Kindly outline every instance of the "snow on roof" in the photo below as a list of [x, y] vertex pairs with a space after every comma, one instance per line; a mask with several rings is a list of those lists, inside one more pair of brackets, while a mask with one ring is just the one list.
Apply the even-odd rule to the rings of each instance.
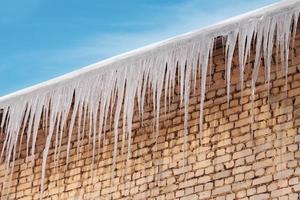
[[58, 84], [62, 84], [76, 78], [80, 76], [96, 73], [100, 70], [105, 70], [113, 67], [121, 62], [126, 64], [126, 62], [131, 63], [133, 59], [137, 59], [145, 57], [153, 56], [153, 54], [158, 54], [162, 51], [166, 51], [171, 50], [175, 47], [180, 48], [181, 45], [192, 40], [196, 40], [200, 37], [208, 35], [215, 37], [226, 35], [230, 30], [234, 29], [237, 25], [241, 24], [250, 20], [260, 19], [261, 17], [292, 10], [297, 10], [300, 4], [299, 0], [283, 0], [283, 1], [237, 16], [223, 21], [202, 29], [196, 31], [190, 32], [156, 43], [121, 54], [104, 60], [90, 65], [58, 77], [50, 80], [12, 93], [4, 96], [0, 97], [0, 102], [4, 102], [8, 101], [13, 98], [22, 96], [38, 90], [50, 88]]

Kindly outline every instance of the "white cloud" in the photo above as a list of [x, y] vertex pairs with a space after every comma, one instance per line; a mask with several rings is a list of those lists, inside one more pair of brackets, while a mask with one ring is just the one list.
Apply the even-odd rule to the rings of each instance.
[[[214, 0], [211, 0], [210, 7], [204, 6], [204, 1], [190, 0], [183, 3], [170, 6], [162, 7], [159, 9], [167, 15], [168, 20], [164, 20], [166, 23], [153, 30], [141, 31], [133, 33], [127, 32], [108, 32], [93, 36], [84, 40], [78, 46], [74, 46], [71, 48], [60, 50], [56, 52], [52, 52], [48, 59], [63, 60], [87, 60], [87, 62], [95, 62], [105, 58], [155, 42], [183, 33], [197, 29], [211, 24], [246, 11], [254, 9], [274, 2], [274, 0], [254, 1], [238, 1], [230, 0], [226, 3]], [[127, 25], [135, 25], [131, 23]], [[118, 26], [118, 24], [114, 24], [114, 26]], [[120, 24], [120, 26], [124, 26], [124, 24]]]
[[[164, 12], [165, 19], [157, 22], [160, 25], [153, 29], [147, 29], [136, 32], [103, 32], [83, 39], [77, 44], [63, 49], [51, 50], [47, 50], [35, 52], [27, 52], [24, 54], [16, 55], [14, 59], [23, 59], [32, 61], [32, 59], [39, 59], [38, 63], [40, 64], [39, 69], [41, 71], [47, 71], [56, 72], [55, 75], [70, 71], [115, 55], [165, 39], [212, 24], [221, 20], [261, 6], [275, 1], [274, 0], [240, 1], [231, 0], [227, 1], [227, 4], [218, 0], [211, 0], [209, 8], [202, 0], [188, 0], [183, 3], [170, 6], [160, 7], [159, 11]], [[131, 22], [127, 24], [112, 24], [112, 26], [136, 26], [135, 22]], [[147, 22], [150, 28], [156, 22], [151, 23]], [[138, 24], [141, 25], [139, 20]]]

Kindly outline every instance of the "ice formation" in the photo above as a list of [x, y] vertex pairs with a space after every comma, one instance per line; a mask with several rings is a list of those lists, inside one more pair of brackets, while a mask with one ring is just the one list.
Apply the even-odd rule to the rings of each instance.
[[[184, 134], [187, 135], [188, 111], [190, 92], [199, 84], [201, 85], [200, 114], [200, 135], [203, 128], [203, 113], [209, 64], [209, 60], [213, 53], [216, 38], [223, 37], [225, 41], [225, 59], [227, 90], [227, 101], [230, 102], [231, 66], [234, 52], [236, 48], [239, 60], [241, 91], [243, 89], [245, 65], [252, 49], [256, 51], [251, 84], [253, 101], [260, 62], [263, 58], [266, 75], [267, 84], [270, 85], [271, 62], [273, 47], [277, 47], [279, 57], [283, 64], [282, 69], [287, 73], [289, 49], [295, 35], [300, 8], [300, 1], [283, 1], [283, 2], [237, 17], [198, 31], [190, 33], [150, 46], [109, 59], [25, 90], [0, 98], [0, 107], [2, 111], [1, 132], [4, 137], [3, 147], [1, 153], [1, 161], [9, 172], [13, 171], [14, 162], [18, 155], [22, 137], [27, 134], [27, 158], [33, 163], [37, 136], [41, 120], [47, 123], [47, 136], [43, 153], [41, 187], [42, 192], [44, 188], [44, 183], [46, 163], [50, 146], [54, 145], [54, 155], [55, 161], [59, 160], [62, 139], [67, 133], [67, 153], [66, 166], [68, 165], [74, 124], [78, 122], [77, 141], [77, 156], [78, 156], [83, 134], [88, 134], [88, 141], [93, 147], [93, 164], [96, 155], [96, 151], [101, 145], [105, 136], [105, 132], [108, 122], [113, 122], [114, 138], [113, 165], [114, 169], [118, 153], [119, 119], [122, 118], [122, 137], [121, 154], [126, 153], [129, 160], [131, 151], [130, 146], [134, 106], [137, 104], [141, 119], [143, 119], [143, 112], [146, 96], [151, 90], [155, 122], [154, 134], [158, 135], [161, 98], [163, 96], [166, 111], [169, 106], [174, 92], [176, 73], [179, 74], [180, 101], [184, 108]], [[194, 81], [199, 73], [201, 74], [201, 83]], [[127, 139], [127, 152], [123, 151]], [[70, 116], [70, 123], [66, 122]], [[53, 139], [55, 144], [50, 144]]]

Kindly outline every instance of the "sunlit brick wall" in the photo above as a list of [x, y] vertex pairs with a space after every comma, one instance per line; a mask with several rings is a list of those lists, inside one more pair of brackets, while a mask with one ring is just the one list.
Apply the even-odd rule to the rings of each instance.
[[[65, 164], [67, 136], [63, 141], [59, 166], [55, 166], [53, 160], [54, 147], [51, 149], [46, 172], [44, 199], [155, 199], [159, 200], [168, 199], [188, 200], [203, 199], [242, 199], [246, 200], [263, 199], [300, 199], [300, 34], [296, 39], [294, 59], [290, 61], [287, 82], [287, 88], [284, 74], [276, 70], [276, 53], [274, 56], [270, 98], [268, 102], [267, 84], [265, 84], [263, 66], [257, 84], [254, 105], [254, 125], [251, 125], [251, 95], [250, 85], [252, 62], [247, 65], [245, 75], [245, 87], [242, 98], [240, 91], [238, 60], [236, 55], [233, 62], [231, 93], [229, 109], [227, 105], [226, 87], [223, 50], [221, 46], [216, 50], [213, 60], [213, 75], [210, 82], [207, 86], [204, 129], [203, 133], [199, 135], [199, 113], [200, 87], [198, 87], [195, 94], [191, 94], [189, 110], [187, 145], [185, 159], [183, 150], [184, 142], [183, 110], [180, 106], [179, 88], [176, 89], [174, 99], [166, 115], [163, 100], [162, 102], [159, 133], [156, 143], [155, 138], [156, 134], [153, 130], [154, 122], [151, 102], [147, 103], [145, 109], [143, 127], [138, 114], [134, 116], [132, 143], [132, 155], [130, 162], [126, 164], [126, 155], [119, 155], [114, 176], [112, 179], [113, 131], [107, 130], [105, 144], [101, 149], [98, 158], [98, 149], [96, 154], [94, 170], [91, 172], [92, 154], [92, 146], [86, 138], [78, 160], [76, 152], [77, 127], [74, 128], [70, 163], [65, 171]], [[41, 159], [45, 141], [44, 128], [39, 131], [36, 159], [34, 163], [26, 162], [26, 145], [23, 145], [20, 157], [16, 162], [15, 171], [10, 188], [5, 190], [1, 189], [1, 193], [9, 199], [27, 200], [39, 198], [41, 171]], [[5, 173], [2, 167], [0, 174], [2, 180]], [[119, 148], [121, 147], [121, 134]], [[253, 135], [250, 133], [253, 127]], [[186, 163], [183, 168], [184, 159]]]

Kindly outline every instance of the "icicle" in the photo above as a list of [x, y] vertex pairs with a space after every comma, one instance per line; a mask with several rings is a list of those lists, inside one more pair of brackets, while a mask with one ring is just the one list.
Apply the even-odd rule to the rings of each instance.
[[292, 62], [295, 60], [293, 60], [295, 56], [294, 54], [295, 48], [294, 50], [295, 44], [295, 39], [297, 30], [297, 26], [299, 17], [299, 13], [297, 12], [295, 12], [293, 18], [294, 16], [293, 20], [293, 24], [292, 35], [292, 46], [291, 44], [292, 52]]
[[114, 72], [114, 71], [113, 71], [107, 76], [103, 78], [107, 78], [107, 82], [111, 83], [109, 86], [108, 84], [106, 89], [106, 87], [101, 89], [100, 107], [99, 114], [98, 136], [98, 156], [99, 158], [101, 144], [102, 134], [102, 132], [105, 132], [105, 128], [103, 127], [105, 123], [107, 120], [107, 118], [109, 106], [108, 104], [110, 103], [112, 95], [114, 94], [110, 93], [113, 89], [115, 87]]
[[183, 167], [185, 166], [186, 162], [187, 155], [186, 154], [187, 146], [188, 124], [188, 120], [189, 112], [188, 114], [189, 109], [190, 89], [192, 75], [194, 75], [194, 89], [195, 87], [197, 71], [197, 61], [199, 60], [198, 55], [199, 57], [199, 44], [194, 44], [192, 48], [187, 53], [187, 58], [184, 82], [183, 100], [184, 102], [184, 132], [183, 157]]
[[180, 96], [180, 107], [182, 107], [184, 98], [184, 87], [186, 71], [186, 64], [187, 56], [187, 52], [183, 52], [183, 55], [181, 55], [182, 59], [180, 63], [179, 62], [180, 76], [180, 82], [179, 80], [180, 88], [180, 92], [179, 90]]
[[239, 64], [240, 74], [241, 92], [241, 98], [243, 97], [244, 81], [244, 74], [245, 66], [247, 61], [247, 57], [249, 57], [252, 39], [254, 33], [254, 29], [255, 27], [253, 23], [249, 24], [251, 25], [247, 24], [246, 26], [242, 26], [239, 32], [238, 46], [239, 54]]
[[[64, 129], [61, 127], [57, 125], [56, 128], [55, 138], [54, 149], [54, 164], [56, 168], [58, 165], [60, 150], [61, 146], [60, 148], [59, 141], [60, 139], [58, 138], [62, 138], [63, 132]], [[59, 113], [57, 117], [60, 121], [61, 119], [61, 113]]]
[[[140, 120], [142, 115], [141, 110], [142, 110], [141, 106], [141, 102], [142, 88], [143, 78], [139, 78], [138, 82], [139, 81], [137, 88], [136, 96], [137, 100], [137, 104], [139, 116]], [[146, 63], [142, 62], [141, 64], [142, 68], [144, 68], [144, 64]]]
[[214, 41], [213, 44], [214, 42], [213, 48], [210, 49], [210, 53], [209, 64], [209, 84], [208, 88], [212, 87], [211, 86], [212, 81], [212, 77], [213, 71], [212, 73], [213, 67], [213, 53], [216, 47], [216, 43]]
[[21, 149], [23, 140], [23, 136], [25, 132], [26, 126], [28, 124], [28, 120], [30, 112], [30, 108], [27, 107], [26, 111], [24, 112], [26, 112], [24, 118], [22, 126], [23, 126], [20, 134], [19, 145], [19, 149], [18, 153], [19, 151], [18, 158], [19, 158], [21, 154]]
[[[135, 93], [137, 89], [139, 80], [141, 79], [141, 72], [142, 72], [141, 68], [137, 68], [136, 66], [132, 66], [132, 67], [128, 69], [128, 76], [126, 80], [126, 88], [124, 98], [123, 120], [123, 131], [122, 138], [121, 155], [123, 154], [126, 135], [126, 131], [128, 134], [128, 145], [127, 147], [128, 151], [127, 156], [127, 160], [128, 160], [130, 156], [130, 152], [132, 129], [132, 121], [133, 115], [134, 103]], [[135, 78], [132, 77], [134, 76]], [[126, 129], [127, 126], [127, 131]]]
[[189, 104], [190, 86], [190, 78], [192, 69], [192, 65], [188, 64], [187, 67], [186, 72], [186, 76], [184, 86], [184, 141], [183, 150], [184, 154], [183, 161], [183, 167], [185, 166], [185, 162], [186, 162], [185, 158], [187, 157], [186, 153], [187, 143], [188, 125], [188, 116]]
[[131, 82], [132, 81], [127, 89], [125, 99], [125, 104], [127, 113], [126, 117], [127, 125], [128, 138], [127, 153], [127, 163], [131, 155], [131, 145], [132, 129], [132, 125], [134, 110], [134, 103], [135, 95], [138, 85], [139, 81], [141, 78], [142, 72], [141, 68], [139, 68], [136, 66], [131, 69], [134, 70], [136, 70], [135, 73], [132, 71], [130, 73], [132, 77], [135, 74], [135, 78], [131, 78]]
[[286, 23], [283, 24], [285, 25], [284, 28], [285, 33], [284, 36], [284, 50], [285, 54], [284, 61], [285, 76], [286, 84], [285, 82], [286, 89], [285, 87], [286, 92], [286, 96], [287, 96], [288, 88], [288, 67], [289, 53], [289, 49], [291, 33], [291, 28], [293, 16], [293, 13], [289, 13], [287, 14], [286, 14], [284, 18], [283, 18]]
[[81, 100], [78, 106], [78, 118], [77, 123], [78, 121], [77, 126], [78, 126], [77, 129], [77, 141], [76, 156], [77, 160], [79, 159], [79, 155], [81, 142], [81, 124], [82, 120], [83, 108], [83, 103]]
[[251, 84], [251, 137], [255, 136], [254, 135], [254, 103], [255, 93], [256, 81], [258, 77], [260, 62], [261, 64], [261, 51], [263, 35], [263, 28], [264, 24], [263, 23], [259, 23], [261, 24], [258, 24], [258, 29], [255, 35], [256, 35], [256, 45], [255, 58], [252, 75]]
[[116, 163], [117, 153], [118, 135], [119, 134], [118, 132], [119, 118], [121, 111], [123, 100], [123, 95], [125, 87], [125, 80], [127, 69], [124, 67], [122, 71], [121, 69], [117, 75], [118, 77], [116, 86], [117, 90], [117, 101], [115, 114], [114, 119], [114, 144], [113, 159], [112, 174], [114, 174], [115, 167]]
[[170, 60], [167, 60], [166, 63], [166, 72], [165, 77], [164, 92], [164, 114], [166, 115], [170, 104], [168, 104], [169, 100], [168, 101], [168, 96], [170, 88], [170, 72], [169, 68]]
[[[127, 161], [130, 157], [132, 127], [135, 105], [137, 104], [142, 123], [144, 119], [144, 109], [145, 101], [148, 101], [147, 92], [153, 94], [152, 98], [154, 118], [155, 138], [158, 138], [161, 101], [161, 96], [164, 95], [164, 101], [165, 113], [170, 108], [176, 85], [176, 77], [178, 80], [181, 106], [184, 106], [184, 132], [186, 138], [188, 126], [188, 110], [190, 98], [191, 86], [196, 90], [196, 81], [198, 73], [201, 72], [200, 119], [200, 134], [202, 135], [204, 120], [204, 105], [208, 72], [211, 76], [212, 67], [207, 73], [209, 62], [213, 60], [214, 40], [218, 37], [227, 38], [224, 50], [226, 65], [227, 101], [229, 105], [232, 59], [237, 42], [238, 49], [241, 89], [241, 95], [244, 85], [244, 74], [245, 66], [250, 56], [251, 44], [256, 41], [254, 45], [256, 53], [251, 83], [252, 119], [252, 134], [253, 134], [255, 89], [261, 58], [264, 57], [265, 75], [268, 85], [268, 94], [270, 89], [271, 69], [271, 62], [274, 42], [282, 63], [282, 69], [285, 73], [286, 81], [288, 73], [288, 59], [290, 40], [293, 48], [300, 8], [300, 1], [285, 1], [268, 9], [262, 10], [192, 33], [187, 34], [143, 49], [101, 62], [34, 88], [9, 97], [0, 97], [0, 107], [2, 111], [1, 130], [3, 134], [3, 147], [0, 155], [7, 170], [14, 163], [17, 149], [21, 150], [22, 135], [26, 133], [26, 155], [34, 163], [35, 151], [41, 119], [45, 122], [47, 136], [42, 160], [41, 199], [43, 195], [47, 156], [54, 134], [54, 158], [55, 162], [59, 160], [63, 136], [67, 134], [67, 153], [66, 164], [68, 164], [70, 151], [72, 146], [71, 139], [77, 115], [78, 117], [77, 150], [77, 158], [79, 158], [80, 148], [86, 135], [92, 147], [92, 164], [95, 158], [96, 141], [98, 140], [98, 155], [102, 144], [105, 139], [106, 125], [113, 123], [114, 143], [112, 170], [114, 170], [117, 162], [119, 135], [119, 120], [122, 115], [123, 125], [121, 154], [123, 153], [126, 139], [127, 139]], [[70, 113], [72, 101], [74, 101], [73, 111]], [[71, 118], [69, 126], [67, 122], [69, 114]], [[188, 142], [185, 137], [184, 146]]]
[[[112, 81], [113, 84], [111, 84], [111, 88], [112, 88], [109, 95], [109, 100], [107, 100], [108, 105], [111, 101], [111, 106], [107, 105], [105, 111], [104, 119], [103, 122], [104, 120], [103, 131], [104, 129], [103, 134], [103, 144], [104, 144], [106, 132], [106, 128], [108, 117], [109, 111], [110, 113], [109, 120], [110, 126], [110, 130], [112, 125], [111, 126], [112, 116], [113, 110], [112, 109], [115, 104], [116, 92], [116, 76], [112, 76], [113, 80]], [[109, 110], [110, 109], [112, 110]]]
[[165, 62], [161, 60], [158, 64], [157, 66], [157, 70], [155, 70], [157, 74], [156, 77], [156, 85], [155, 83], [156, 89], [154, 90], [156, 90], [155, 94], [156, 100], [156, 117], [155, 115], [156, 123], [156, 130], [155, 128], [156, 136], [156, 140], [158, 137], [159, 129], [159, 125], [160, 109], [161, 93], [162, 95], [163, 84], [164, 80], [165, 72], [166, 63]]
[[149, 74], [150, 69], [149, 65], [145, 65], [146, 68], [144, 74], [143, 81], [144, 79], [143, 84], [141, 98], [141, 122], [143, 126], [144, 114], [143, 116], [144, 111], [144, 107], [145, 101], [146, 91], [148, 87], [146, 86], [148, 86]]
[[56, 117], [58, 113], [59, 106], [59, 102], [61, 97], [61, 94], [57, 94], [60, 96], [58, 96], [53, 100], [52, 100], [50, 104], [51, 104], [50, 109], [51, 109], [49, 125], [49, 132], [46, 141], [45, 148], [43, 152], [42, 167], [41, 187], [40, 190], [40, 199], [44, 198], [43, 197], [44, 186], [45, 172], [46, 168], [46, 164], [48, 153], [50, 146], [52, 135], [54, 131], [55, 121], [56, 123]]
[[201, 46], [200, 56], [199, 56], [201, 71], [201, 83], [200, 108], [200, 115], [199, 120], [200, 128], [200, 136], [202, 137], [203, 126], [204, 110], [204, 104], [206, 88], [206, 82], [207, 70], [210, 48], [213, 48], [213, 44], [214, 40], [212, 39], [209, 41], [202, 41], [204, 42], [200, 44], [204, 46], [202, 48]]
[[[8, 115], [9, 111], [8, 107], [3, 107], [2, 111], [2, 115], [1, 124], [0, 123], [1, 127], [0, 125], [1, 129], [5, 126], [5, 122], [8, 122], [8, 120], [6, 120]], [[0, 133], [3, 134], [3, 132]]]
[[[77, 113], [77, 111], [79, 106], [80, 100], [75, 98], [74, 103], [71, 119], [68, 133], [67, 150], [66, 162], [66, 166], [68, 165], [69, 159], [70, 146], [71, 142], [72, 134], [75, 121]], [[62, 126], [61, 128], [63, 128]]]
[[273, 49], [274, 43], [273, 45], [275, 29], [276, 25], [274, 21], [275, 20], [271, 20], [271, 24], [270, 25], [268, 34], [268, 38], [267, 39], [264, 35], [264, 40], [268, 40], [267, 44], [267, 48], [265, 45], [264, 48], [265, 65], [267, 73], [267, 77], [268, 95], [268, 103], [270, 103], [270, 87], [271, 71], [271, 67], [272, 57]]
[[[17, 146], [16, 147], [19, 135], [19, 131], [21, 127], [21, 124], [23, 120], [25, 114], [26, 106], [26, 102], [25, 104], [21, 102], [19, 104], [14, 107], [10, 108], [8, 115], [10, 115], [8, 117], [14, 116], [14, 121], [15, 119], [17, 123], [11, 124], [12, 121], [9, 121], [5, 130], [8, 136], [6, 138], [4, 142], [3, 147], [1, 154], [1, 161], [5, 149], [5, 161], [4, 165], [7, 173], [5, 173], [4, 180], [5, 181], [7, 180], [7, 176], [9, 176], [8, 181], [8, 187], [6, 182], [3, 183], [3, 189], [11, 187], [10, 186], [10, 185], [12, 178], [14, 167], [14, 163]], [[11, 164], [10, 162], [11, 158], [13, 160]]]
[[[34, 117], [33, 126], [32, 142], [31, 153], [31, 163], [34, 163], [34, 158], [36, 143], [37, 136], [40, 123], [40, 118], [42, 114], [43, 108], [43, 104], [37, 104], [37, 107], [36, 112]], [[44, 101], [46, 97], [45, 97], [40, 100]]]
[[[58, 127], [61, 128], [56, 130], [60, 132], [56, 132], [56, 136], [57, 135], [59, 134], [58, 151], [56, 160], [59, 161], [60, 157], [61, 148], [63, 137], [64, 130], [66, 130], [66, 122], [68, 118], [69, 111], [70, 111], [73, 98], [73, 92], [75, 92], [71, 89], [67, 88], [65, 89], [65, 93], [69, 94], [68, 96], [66, 95], [63, 96], [61, 100], [62, 105], [61, 105], [63, 108], [61, 113], [60, 111], [56, 117], [56, 126], [60, 126]], [[67, 155], [66, 160], [70, 159], [69, 158], [69, 155]], [[72, 121], [71, 123], [73, 123]], [[71, 126], [70, 128], [72, 128]], [[68, 149], [67, 150], [68, 152]], [[67, 167], [67, 164], [66, 165]]]
[[235, 30], [231, 32], [227, 35], [226, 48], [225, 52], [226, 62], [226, 71], [227, 89], [227, 108], [229, 108], [230, 90], [230, 89], [231, 71], [233, 55], [236, 43], [238, 32], [238, 30]]
[[32, 126], [34, 119], [35, 116], [37, 112], [36, 111], [37, 107], [36, 103], [37, 105], [37, 97], [34, 98], [29, 101], [30, 103], [28, 105], [32, 104], [31, 105], [30, 108], [31, 109], [30, 118], [28, 124], [27, 136], [26, 149], [26, 157], [29, 157], [29, 145], [32, 132]]
[[97, 114], [98, 109], [96, 105], [96, 109], [95, 107], [92, 117], [92, 121], [93, 121], [92, 125], [93, 131], [92, 129], [93, 133], [93, 137], [92, 150], [92, 156], [91, 173], [92, 178], [91, 180], [93, 184], [94, 176], [94, 171], [95, 155], [96, 143], [97, 135], [96, 130], [97, 116], [98, 112]]
[[87, 116], [87, 112], [88, 108], [87, 109], [87, 105], [86, 101], [83, 105], [84, 109], [83, 114], [83, 119], [82, 128], [81, 139], [80, 143], [82, 144], [84, 140], [85, 136], [85, 129], [86, 123], [87, 119], [86, 121]]
[[[63, 88], [60, 88], [62, 89], [54, 92], [50, 102], [50, 106], [49, 108], [50, 112], [49, 125], [49, 130], [48, 135], [46, 139], [46, 142], [45, 147], [43, 152], [42, 167], [41, 187], [40, 192], [40, 199], [43, 199], [44, 184], [46, 165], [46, 163], [51, 142], [52, 136], [54, 132], [55, 125], [58, 126], [62, 126], [59, 128], [64, 128], [62, 127], [66, 122], [67, 118], [70, 108], [73, 97], [73, 90], [67, 87]], [[61, 114], [61, 119], [57, 117]], [[36, 139], [35, 138], [33, 143], [35, 143]], [[31, 152], [34, 153], [34, 150]], [[48, 100], [45, 101], [48, 102]]]

